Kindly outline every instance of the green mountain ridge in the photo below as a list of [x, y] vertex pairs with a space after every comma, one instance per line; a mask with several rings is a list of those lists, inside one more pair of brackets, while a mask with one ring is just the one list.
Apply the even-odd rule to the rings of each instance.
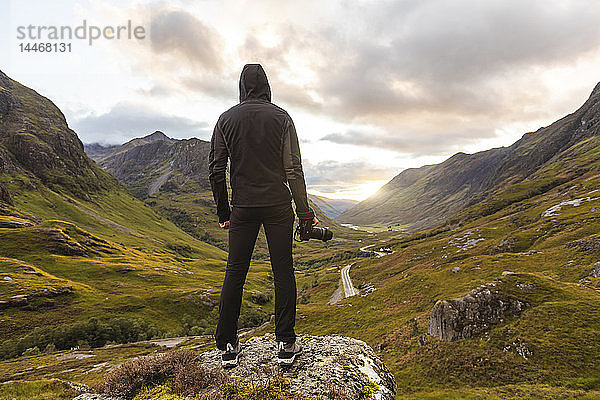
[[[224, 251], [190, 236], [170, 221], [136, 198], [116, 179], [88, 158], [78, 137], [68, 126], [64, 116], [50, 100], [0, 73], [0, 277], [0, 337], [0, 358], [14, 357], [33, 347], [53, 344], [59, 349], [74, 347], [79, 339], [93, 346], [167, 335], [207, 332], [214, 326], [217, 300], [226, 258]], [[251, 293], [267, 292], [272, 284], [267, 277], [267, 264], [258, 264], [249, 275], [251, 281], [244, 302], [242, 326], [252, 326], [267, 321], [274, 305], [268, 298], [259, 305], [251, 302]], [[83, 332], [90, 329], [89, 335], [72, 336], [70, 332]], [[118, 335], [114, 323], [129, 335]], [[0, 374], [5, 381], [11, 376]], [[101, 336], [98, 329], [106, 329]]]
[[[394, 375], [398, 385], [396, 399], [600, 399], [600, 134], [600, 84], [580, 110], [533, 134], [526, 135], [511, 147], [471, 155], [459, 154], [441, 164], [405, 171], [383, 193], [399, 188], [403, 195], [431, 193], [440, 205], [428, 202], [439, 222], [433, 228], [409, 234], [395, 231], [344, 237], [329, 247], [302, 244], [295, 249], [303, 255], [296, 271], [298, 287], [297, 333], [313, 335], [347, 335], [367, 342]], [[3, 84], [0, 112], [0, 314], [0, 398], [39, 399], [75, 397], [72, 381], [94, 388], [117, 365], [133, 357], [173, 351], [147, 341], [162, 336], [196, 335], [167, 341], [176, 348], [200, 352], [212, 347], [216, 302], [227, 253], [188, 234], [171, 222], [175, 217], [162, 213], [167, 199], [184, 195], [169, 206], [183, 213], [199, 199], [200, 186], [176, 170], [154, 195], [147, 195], [152, 176], [137, 191], [144, 202], [130, 195], [136, 187], [126, 187], [85, 158], [74, 132], [63, 129], [64, 141], [75, 145], [45, 169], [38, 170], [28, 163], [38, 150], [59, 155], [50, 133], [66, 124], [60, 114], [28, 128], [25, 143], [34, 145], [26, 152], [15, 151], [11, 137], [21, 135], [21, 125], [38, 119], [24, 115], [22, 92], [42, 110], [52, 110], [51, 102], [11, 81]], [[274, 327], [265, 324], [273, 310], [271, 267], [259, 258], [253, 261], [244, 295], [241, 325], [249, 328], [242, 340], [249, 343]], [[141, 149], [169, 150], [173, 145], [159, 133], [129, 142], [128, 147], [85, 149], [96, 157], [126, 160]], [[138, 400], [157, 393], [172, 400], [185, 399], [170, 392], [174, 380], [154, 381], [137, 396]], [[358, 294], [331, 304], [330, 300], [341, 287], [341, 268], [351, 264], [349, 275]], [[253, 387], [277, 399], [285, 399], [285, 383]], [[357, 250], [367, 244], [390, 248], [394, 252], [380, 257]], [[172, 161], [151, 163], [162, 157], [149, 154], [145, 160], [159, 170]], [[435, 335], [440, 322], [461, 335]], [[443, 191], [440, 185], [453, 168], [460, 170]], [[207, 192], [206, 224], [215, 224]], [[350, 361], [344, 368], [350, 386], [354, 372]], [[391, 207], [387, 211], [405, 218], [405, 210]], [[486, 194], [466, 199], [464, 192]], [[147, 177], [146, 170], [137, 170], [138, 178]], [[415, 231], [424, 223], [415, 216]], [[65, 172], [62, 165], [80, 166]]]
[[[172, 139], [159, 130], [144, 137], [133, 139], [119, 146], [104, 146], [97, 144], [86, 144], [85, 149], [98, 165], [114, 176], [126, 186], [134, 196], [143, 201], [159, 213], [165, 216], [186, 232], [199, 239], [217, 246], [223, 249], [227, 249], [227, 232], [219, 228], [215, 216], [216, 208], [213, 200], [208, 177], [208, 156], [210, 149], [210, 142], [194, 138], [182, 140]], [[334, 246], [346, 248], [348, 240], [357, 242], [362, 234], [342, 226], [325, 213], [313, 200], [311, 195], [309, 202], [316, 214], [321, 226], [331, 227], [335, 232]], [[303, 250], [297, 252], [297, 256], [304, 258], [315, 252], [319, 255], [322, 251], [322, 245], [313, 243], [298, 244]], [[262, 230], [257, 243], [255, 256], [264, 259], [268, 258], [266, 241]]]
[[[412, 231], [432, 227], [445, 221], [462, 210], [486, 199], [496, 191], [514, 184], [537, 178], [536, 172], [550, 164], [569, 157], [570, 149], [586, 140], [599, 134], [598, 116], [600, 108], [600, 82], [594, 89], [588, 100], [575, 112], [536, 132], [526, 134], [511, 146], [491, 149], [473, 154], [457, 153], [440, 164], [408, 169], [398, 175], [380, 189], [376, 194], [347, 210], [338, 217], [338, 221], [356, 224], [398, 224]], [[571, 176], [579, 171], [563, 171]]]
[[312, 194], [307, 195], [311, 201], [329, 217], [333, 219], [337, 218], [340, 214], [359, 202], [355, 200], [345, 199], [333, 199], [325, 197]]

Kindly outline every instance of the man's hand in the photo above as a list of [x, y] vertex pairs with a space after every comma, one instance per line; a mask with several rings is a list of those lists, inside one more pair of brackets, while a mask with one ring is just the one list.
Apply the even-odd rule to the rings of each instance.
[[230, 225], [230, 221], [226, 221], [222, 223], [219, 223], [220, 228], [225, 230], [229, 229]]
[[313, 219], [312, 226], [314, 226], [318, 224], [319, 222], [319, 221], [315, 216]]

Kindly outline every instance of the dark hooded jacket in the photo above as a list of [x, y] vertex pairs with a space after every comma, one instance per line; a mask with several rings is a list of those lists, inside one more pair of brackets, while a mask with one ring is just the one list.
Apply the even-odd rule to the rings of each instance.
[[297, 134], [292, 119], [285, 110], [271, 103], [271, 91], [265, 72], [260, 64], [246, 64], [242, 71], [239, 84], [240, 103], [226, 111], [219, 117], [213, 133], [209, 158], [209, 176], [220, 222], [228, 221], [230, 214], [226, 181], [227, 160], [230, 159], [230, 179], [232, 190], [231, 205], [239, 207], [261, 207], [279, 205], [290, 202], [293, 197], [296, 207], [296, 213], [300, 219], [313, 219], [314, 212], [309, 208]]

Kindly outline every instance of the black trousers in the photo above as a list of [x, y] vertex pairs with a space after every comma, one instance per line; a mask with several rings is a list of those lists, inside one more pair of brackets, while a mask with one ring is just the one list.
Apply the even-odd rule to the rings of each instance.
[[219, 310], [219, 319], [215, 336], [217, 347], [222, 350], [226, 349], [227, 342], [235, 345], [237, 338], [237, 324], [240, 312], [243, 288], [257, 237], [261, 224], [264, 226], [271, 262], [274, 279], [275, 293], [275, 333], [277, 341], [292, 342], [296, 339], [294, 330], [296, 311], [296, 299], [297, 295], [292, 256], [292, 245], [294, 214], [290, 203], [267, 207], [233, 207], [230, 218], [229, 239], [229, 252], [225, 275], [220, 297]]

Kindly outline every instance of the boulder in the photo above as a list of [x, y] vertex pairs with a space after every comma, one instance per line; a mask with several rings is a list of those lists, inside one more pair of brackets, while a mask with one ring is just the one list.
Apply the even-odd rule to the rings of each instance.
[[600, 278], [600, 262], [596, 262], [593, 266], [590, 275], [590, 277], [595, 278]]
[[[1, 183], [0, 184], [0, 202], [2, 202], [9, 205], [14, 205], [12, 198], [7, 188]], [[8, 161], [4, 161], [3, 157], [2, 159], [2, 154], [0, 154], [0, 172], [5, 169], [3, 164], [8, 164]]]
[[594, 253], [600, 251], [600, 237], [596, 236], [578, 240], [567, 243], [564, 247], [567, 249], [573, 249], [581, 252], [588, 253]]
[[[375, 354], [372, 348], [362, 341], [344, 336], [322, 336], [300, 335], [299, 339], [304, 348], [303, 352], [291, 367], [279, 370], [290, 382], [290, 389], [306, 396], [322, 396], [328, 388], [336, 389], [347, 394], [349, 399], [365, 399], [363, 392], [373, 388], [373, 399], [390, 400], [395, 397], [396, 385], [394, 377]], [[229, 375], [243, 378], [256, 382], [263, 382], [277, 373], [278, 368], [276, 364], [277, 346], [274, 335], [268, 334], [263, 336], [252, 338], [243, 345], [243, 351], [238, 367], [225, 371]], [[200, 355], [206, 361], [209, 369], [221, 370], [220, 352], [215, 348]]]
[[14, 295], [16, 296], [12, 296], [9, 300], [9, 306], [23, 306], [28, 304], [28, 299], [27, 295]]
[[465, 296], [449, 300], [438, 301], [433, 308], [429, 318], [428, 329], [429, 333], [444, 341], [451, 341], [473, 337], [486, 331], [496, 324], [504, 322], [508, 318], [518, 317], [529, 304], [518, 299], [504, 295], [499, 288], [500, 281], [494, 281], [473, 290]]

